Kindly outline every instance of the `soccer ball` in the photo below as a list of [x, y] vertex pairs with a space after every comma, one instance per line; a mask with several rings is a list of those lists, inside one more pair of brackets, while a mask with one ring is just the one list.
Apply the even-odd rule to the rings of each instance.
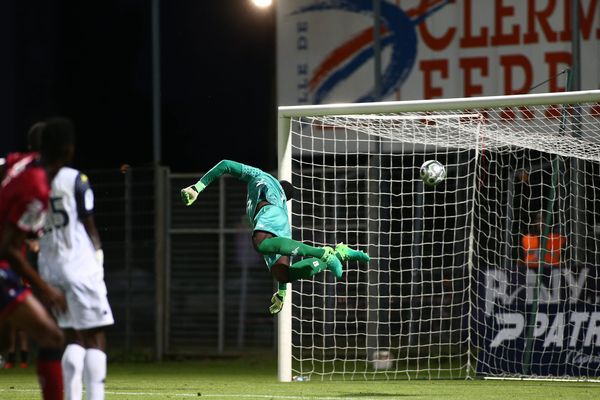
[[444, 166], [436, 160], [428, 160], [423, 163], [420, 169], [420, 176], [424, 183], [429, 186], [434, 186], [438, 184], [445, 179], [446, 175], [446, 171]]
[[394, 356], [392, 352], [388, 351], [380, 351], [382, 350], [373, 352], [371, 363], [372, 362], [373, 369], [378, 370], [386, 370], [392, 368], [394, 364]]

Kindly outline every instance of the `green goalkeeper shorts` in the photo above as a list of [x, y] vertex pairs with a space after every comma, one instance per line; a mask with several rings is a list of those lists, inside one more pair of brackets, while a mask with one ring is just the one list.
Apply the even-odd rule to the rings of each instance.
[[[258, 213], [255, 216], [253, 221], [254, 231], [263, 231], [268, 232], [278, 237], [291, 238], [291, 230], [287, 210], [283, 208], [272, 205], [266, 205], [260, 209]], [[263, 256], [269, 270], [282, 255], [278, 254], [272, 254]]]

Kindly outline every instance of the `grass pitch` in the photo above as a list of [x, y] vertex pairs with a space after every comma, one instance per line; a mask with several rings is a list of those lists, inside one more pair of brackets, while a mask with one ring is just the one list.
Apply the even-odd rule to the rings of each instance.
[[[345, 399], [372, 400], [391, 399], [441, 399], [481, 400], [490, 399], [598, 399], [600, 395], [600, 384], [592, 383], [560, 382], [457, 380], [423, 381], [327, 381], [313, 380], [306, 382], [278, 383], [276, 376], [275, 354], [247, 356], [233, 359], [211, 359], [192, 361], [171, 361], [159, 363], [109, 363], [108, 378], [106, 384], [106, 399], [174, 399], [183, 398], [296, 400], [301, 399], [337, 400]], [[0, 370], [0, 399], [13, 400], [40, 399], [34, 368], [23, 370]]]

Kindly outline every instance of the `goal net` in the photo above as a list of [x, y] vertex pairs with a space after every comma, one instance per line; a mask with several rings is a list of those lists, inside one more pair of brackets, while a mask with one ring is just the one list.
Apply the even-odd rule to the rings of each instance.
[[[280, 379], [421, 379], [483, 377], [600, 377], [600, 273], [600, 91], [570, 93], [352, 105], [285, 107], [280, 108], [280, 137], [281, 173], [289, 177], [299, 193], [291, 206], [293, 238], [316, 246], [333, 245], [342, 241], [370, 254], [369, 264], [346, 263], [344, 276], [338, 282], [329, 272], [291, 284], [291, 307], [286, 307], [279, 318]], [[435, 158], [446, 167], [447, 178], [435, 187], [425, 186], [418, 175], [422, 163]]]

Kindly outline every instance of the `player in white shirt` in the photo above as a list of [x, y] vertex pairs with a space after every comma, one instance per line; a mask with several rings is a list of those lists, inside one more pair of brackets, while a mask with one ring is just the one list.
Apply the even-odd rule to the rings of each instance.
[[104, 282], [103, 255], [100, 239], [93, 217], [94, 205], [94, 195], [87, 176], [72, 168], [63, 167], [52, 181], [50, 197], [50, 207], [43, 236], [40, 240], [39, 267], [41, 276], [65, 292], [68, 308], [66, 313], [56, 315], [58, 325], [65, 330], [67, 345], [62, 358], [64, 388], [66, 400], [82, 399], [82, 383], [85, 382], [88, 400], [99, 400], [104, 398], [104, 382], [106, 375], [106, 356], [105, 352], [106, 340], [103, 328], [114, 323], [112, 312], [107, 298], [106, 286]]

